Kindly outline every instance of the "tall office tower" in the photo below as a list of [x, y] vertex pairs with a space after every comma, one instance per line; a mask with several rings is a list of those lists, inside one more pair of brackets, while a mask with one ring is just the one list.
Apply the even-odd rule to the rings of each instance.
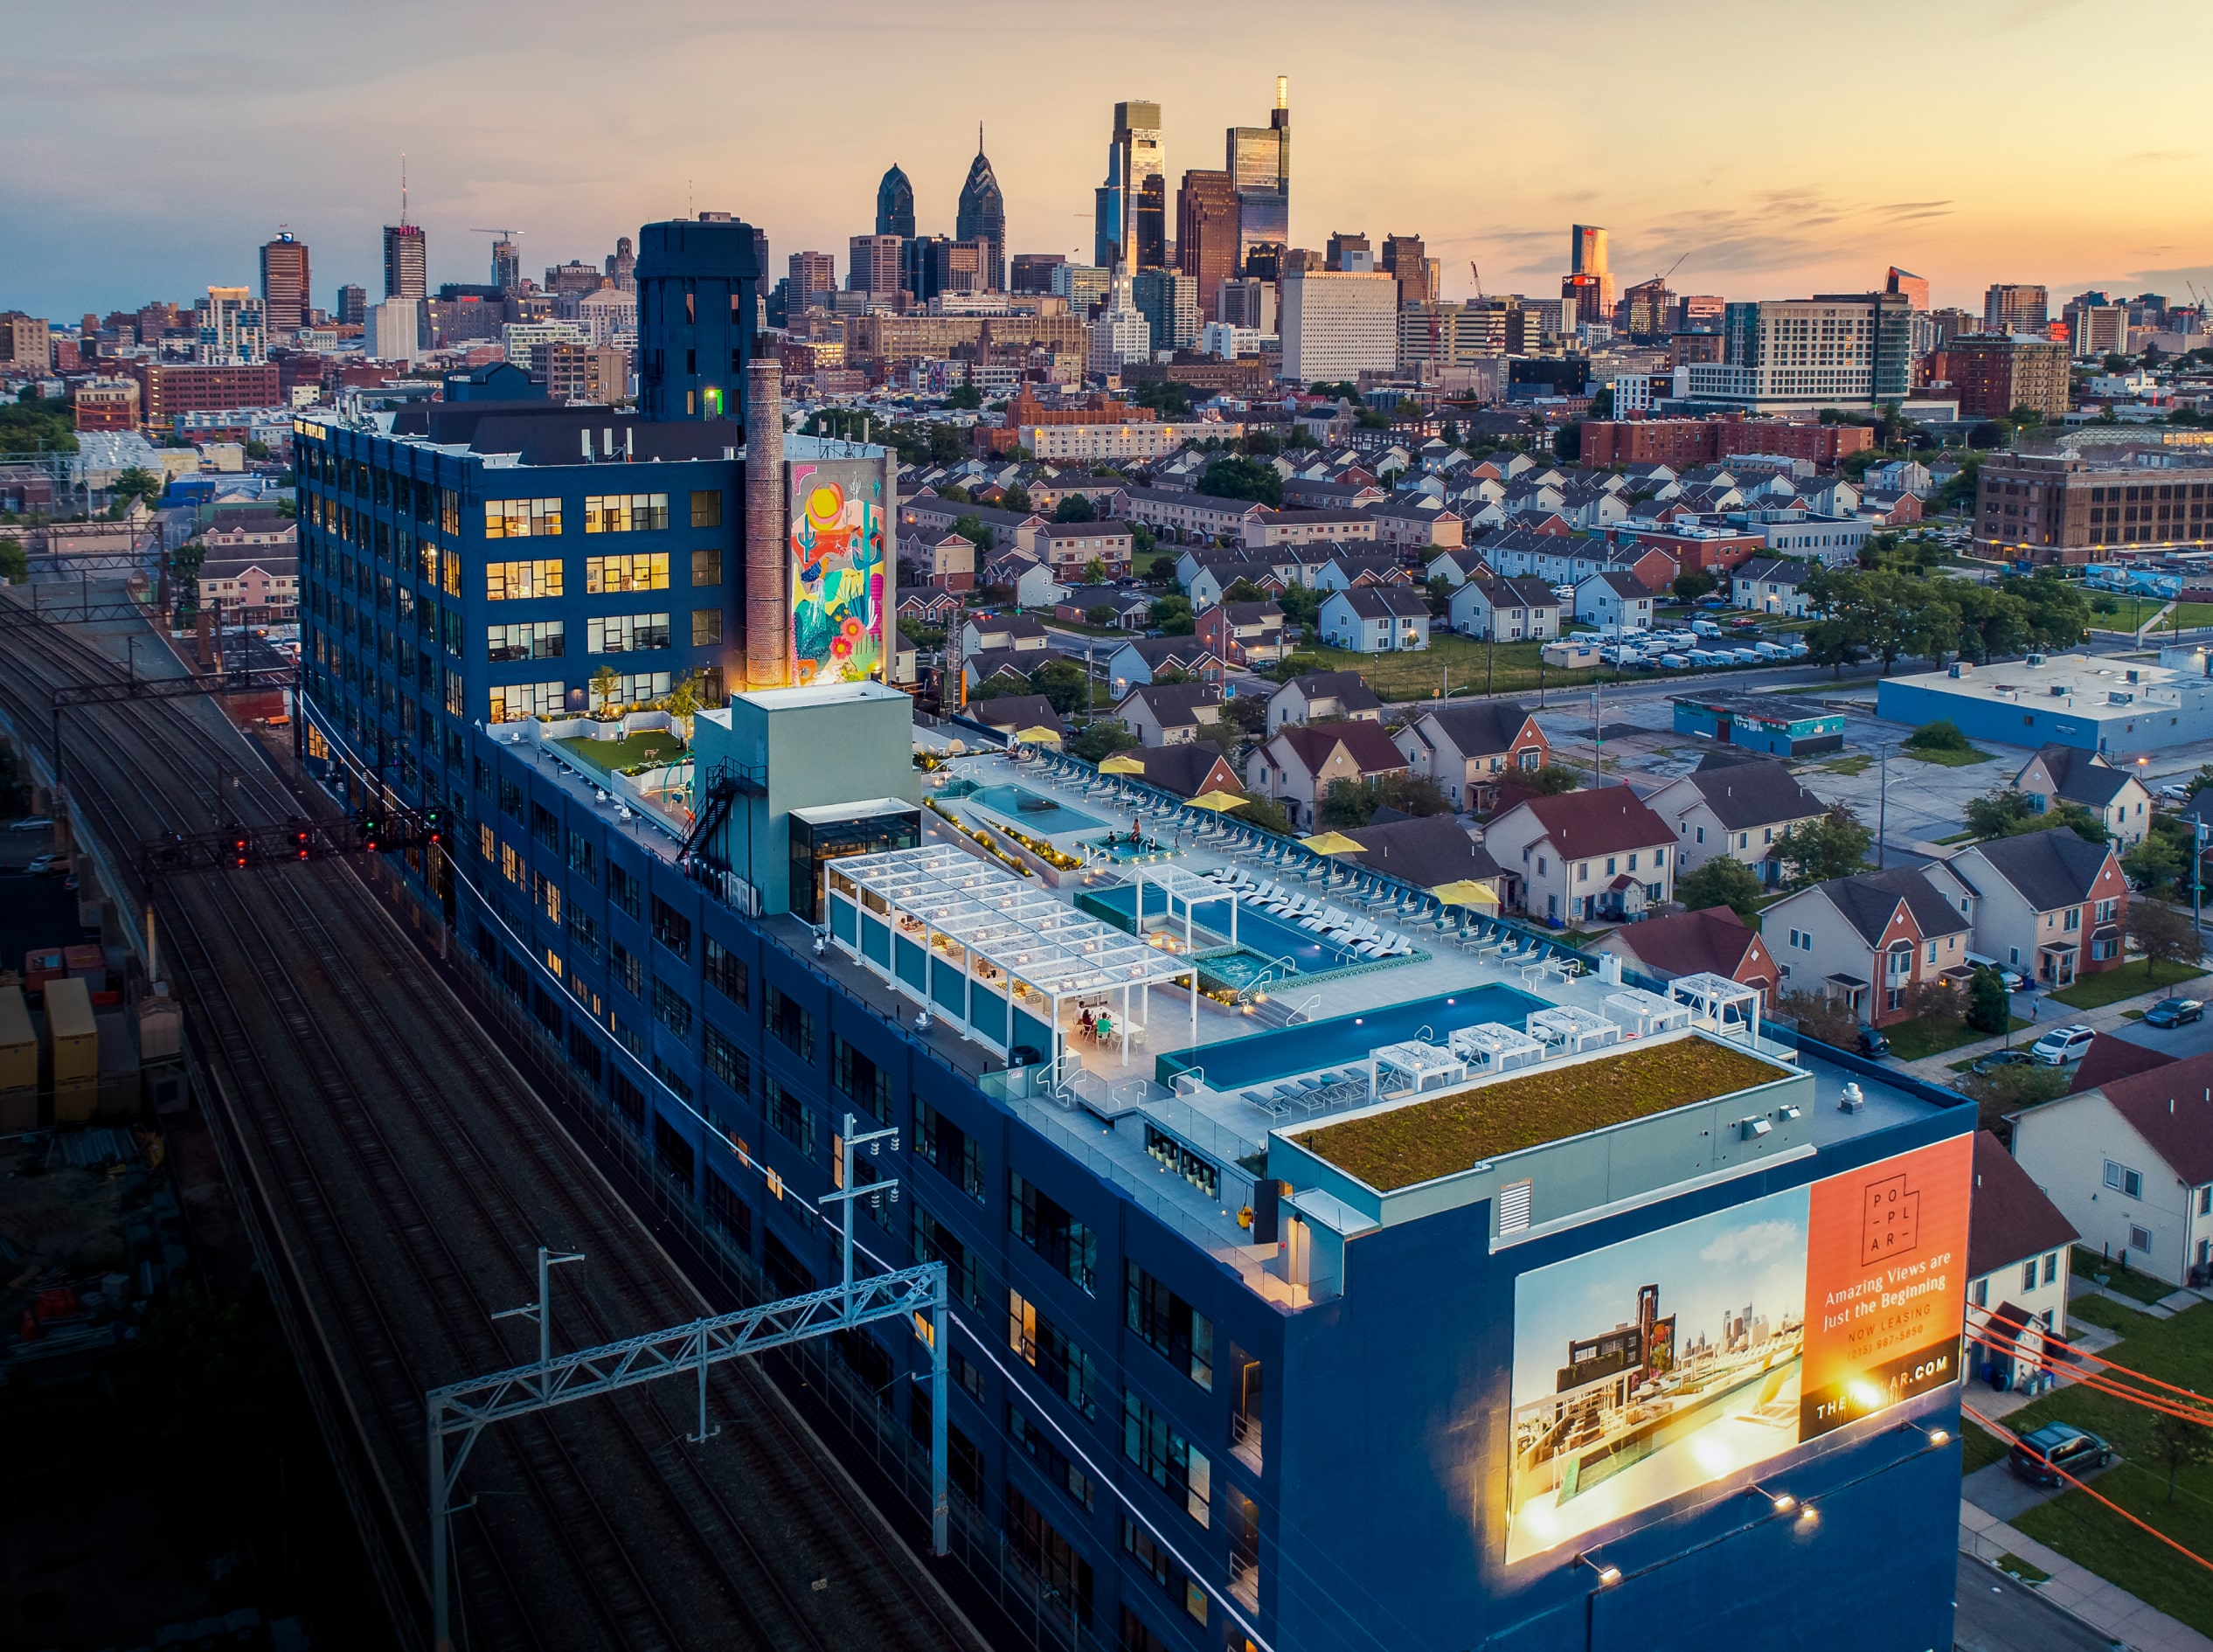
[[1376, 267], [1372, 246], [1364, 233], [1332, 232], [1325, 246], [1325, 270], [1332, 272], [1372, 273]]
[[509, 236], [503, 234], [492, 244], [489, 267], [490, 284], [503, 293], [518, 292], [522, 284], [519, 248]]
[[801, 312], [819, 303], [828, 304], [828, 295], [836, 290], [834, 253], [804, 250], [788, 256], [789, 301]]
[[276, 238], [260, 247], [260, 281], [263, 312], [267, 326], [273, 334], [294, 333], [305, 324], [310, 289], [309, 246], [281, 228]]
[[226, 365], [258, 364], [267, 359], [264, 308], [246, 287], [209, 287], [207, 297], [195, 304], [196, 337], [195, 362]]
[[1051, 268], [1051, 293], [1065, 300], [1072, 316], [1086, 316], [1106, 298], [1109, 286], [1110, 272], [1103, 267], [1061, 263]]
[[625, 293], [635, 293], [635, 268], [636, 260], [631, 237], [618, 237], [614, 251], [606, 260], [606, 274], [614, 283], [617, 288]]
[[946, 294], [969, 294], [1001, 290], [990, 279], [989, 267], [994, 252], [990, 243], [981, 239], [961, 240], [931, 238], [929, 242], [931, 266], [929, 290], [933, 297]]
[[1603, 284], [1605, 279], [1594, 273], [1578, 272], [1562, 277], [1560, 294], [1562, 310], [1559, 329], [1562, 333], [1572, 332], [1578, 325], [1606, 318], [1611, 314], [1611, 304]]
[[1438, 298], [1434, 261], [1426, 256], [1425, 242], [1419, 235], [1405, 236], [1392, 234], [1385, 237], [1378, 267], [1396, 276], [1400, 304], [1429, 302]]
[[1658, 341], [1671, 330], [1675, 295], [1667, 288], [1663, 277], [1656, 277], [1628, 287], [1623, 295], [1624, 329], [1631, 337], [1644, 341]]
[[849, 289], [886, 299], [893, 298], [902, 288], [902, 239], [894, 233], [851, 236], [849, 244]]
[[1984, 316], [1985, 332], [2042, 331], [2049, 322], [2048, 291], [2043, 285], [2016, 284], [1993, 284], [1987, 289]]
[[979, 124], [979, 149], [960, 193], [956, 214], [955, 239], [961, 242], [982, 241], [988, 246], [982, 273], [984, 279], [979, 290], [1001, 291], [1005, 286], [1005, 215], [1003, 197], [982, 147], [982, 127]]
[[547, 292], [553, 295], [579, 296], [598, 290], [605, 278], [600, 270], [580, 260], [572, 260], [567, 264], [546, 267], [544, 287]]
[[365, 324], [367, 303], [366, 289], [359, 285], [349, 283], [341, 286], [337, 293], [336, 318], [338, 324], [357, 326]]
[[1201, 316], [1212, 316], [1220, 286], [1238, 274], [1238, 196], [1230, 173], [1216, 170], [1186, 170], [1177, 196], [1176, 242], [1178, 268], [1196, 280]]
[[422, 227], [405, 223], [383, 227], [385, 289], [384, 296], [420, 299], [427, 296], [427, 243]]
[[751, 358], [756, 333], [765, 239], [750, 225], [722, 215], [712, 220], [676, 220], [648, 224], [640, 232], [637, 265], [639, 409], [647, 420], [741, 418], [746, 362]]
[[1155, 101], [1125, 101], [1115, 104], [1106, 181], [1094, 193], [1094, 257], [1101, 266], [1110, 267], [1129, 227], [1135, 227], [1135, 257], [1138, 268], [1157, 268], [1166, 263], [1166, 188], [1161, 136], [1161, 108]]
[[1235, 278], [1224, 281], [1217, 286], [1213, 317], [1216, 321], [1265, 336], [1274, 335], [1277, 330], [1277, 283], [1273, 280]]
[[1608, 261], [1608, 232], [1602, 226], [1578, 225], [1571, 227], [1571, 274], [1594, 276], [1597, 308], [1579, 313], [1579, 320], [1585, 322], [1610, 317], [1615, 301], [1615, 288]]
[[1287, 245], [1290, 177], [1290, 116], [1287, 101], [1287, 77], [1279, 75], [1276, 83], [1276, 101], [1268, 128], [1228, 128], [1224, 163], [1238, 195], [1238, 266], [1245, 268], [1251, 250], [1262, 244]]
[[1154, 350], [1189, 348], [1197, 341], [1204, 317], [1197, 301], [1197, 281], [1179, 270], [1141, 270], [1133, 281], [1133, 302], [1148, 320]]
[[895, 163], [884, 175], [878, 190], [874, 233], [898, 237], [911, 241], [917, 233], [912, 185], [902, 169]]
[[1009, 291], [1016, 294], [1051, 295], [1054, 291], [1053, 271], [1067, 263], [1066, 255], [1056, 253], [1014, 254], [1010, 261]]
[[1917, 311], [1926, 311], [1930, 307], [1930, 284], [1928, 279], [1893, 266], [1888, 269], [1884, 290], [1889, 293], [1902, 295], [1909, 299], [1910, 308]]

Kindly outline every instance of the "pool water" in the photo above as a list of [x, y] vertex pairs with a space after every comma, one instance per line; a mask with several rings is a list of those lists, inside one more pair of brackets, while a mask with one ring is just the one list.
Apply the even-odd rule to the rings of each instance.
[[[1238, 913], [1236, 941], [1240, 950], [1259, 955], [1254, 974], [1272, 962], [1288, 958], [1290, 969], [1303, 976], [1374, 961], [1273, 914], [1243, 904]], [[1190, 910], [1194, 926], [1212, 932], [1226, 943], [1230, 938], [1231, 901], [1225, 899], [1197, 902]], [[1124, 885], [1113, 888], [1086, 892], [1086, 900], [1111, 910], [1127, 921], [1136, 913], [1136, 885]], [[1166, 906], [1166, 898], [1157, 890], [1147, 891], [1146, 911], [1148, 920]], [[1173, 934], [1182, 934], [1182, 914], [1179, 911], [1168, 927]], [[1207, 973], [1218, 973], [1215, 964], [1232, 960], [1206, 960]]]
[[1364, 1063], [1371, 1049], [1413, 1038], [1426, 1027], [1433, 1040], [1442, 1044], [1452, 1031], [1487, 1022], [1520, 1028], [1530, 1012], [1547, 1007], [1547, 1001], [1509, 986], [1493, 983], [1467, 990], [1280, 1029], [1209, 1046], [1193, 1052], [1158, 1057], [1156, 1079], [1167, 1086], [1180, 1072], [1203, 1068], [1206, 1085], [1217, 1091], [1229, 1091], [1327, 1067]]
[[1032, 837], [1051, 837], [1079, 832], [1103, 832], [1108, 829], [1106, 823], [1015, 784], [1001, 784], [977, 788], [968, 795], [974, 802], [994, 811]]
[[1273, 966], [1269, 958], [1241, 947], [1236, 952], [1203, 957], [1200, 961], [1201, 979], [1219, 983], [1241, 992], [1273, 970], [1272, 983], [1283, 980], [1283, 972]]

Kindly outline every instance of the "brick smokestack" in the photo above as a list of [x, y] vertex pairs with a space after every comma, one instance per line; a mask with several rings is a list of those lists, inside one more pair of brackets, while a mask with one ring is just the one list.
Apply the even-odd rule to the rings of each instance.
[[790, 641], [788, 552], [786, 542], [783, 430], [780, 399], [780, 363], [774, 354], [764, 354], [748, 361], [746, 383], [746, 486], [745, 562], [746, 676], [749, 690], [790, 685]]

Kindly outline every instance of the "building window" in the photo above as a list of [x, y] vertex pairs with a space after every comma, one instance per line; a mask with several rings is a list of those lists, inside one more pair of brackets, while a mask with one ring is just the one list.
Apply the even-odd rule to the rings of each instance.
[[1009, 1290], [1009, 1336], [1010, 1349], [1037, 1371], [1044, 1383], [1086, 1419], [1096, 1418], [1097, 1370], [1094, 1361], [1021, 1293]]
[[487, 501], [484, 506], [486, 538], [507, 538], [533, 537], [558, 537], [562, 531], [561, 500], [553, 498]]
[[668, 496], [664, 493], [635, 495], [587, 496], [584, 503], [584, 531], [588, 534], [665, 530], [668, 526]]
[[1019, 1173], [1009, 1171], [1009, 1227], [1025, 1244], [1088, 1295], [1096, 1295], [1097, 1239], [1094, 1232]]
[[1125, 1318], [1127, 1325], [1183, 1373], [1204, 1390], [1211, 1391], [1214, 1335], [1213, 1322], [1139, 1265], [1126, 1260]]
[[785, 1137], [811, 1160], [815, 1155], [819, 1121], [815, 1110], [784, 1087], [772, 1076], [764, 1074], [764, 1093], [766, 1111], [771, 1127]]
[[2046, 1254], [2043, 1260], [2043, 1282], [2047, 1285], [2056, 1282], [2058, 1270], [2059, 1253], [2055, 1251]]
[[656, 941], [680, 958], [689, 961], [691, 926], [690, 919], [674, 909], [658, 897], [654, 897], [651, 903], [651, 927]]
[[642, 961], [619, 941], [610, 941], [609, 951], [611, 972], [615, 983], [630, 997], [640, 1000], [643, 996], [644, 974]]
[[1046, 1586], [1059, 1596], [1079, 1622], [1089, 1623], [1093, 1609], [1093, 1572], [1090, 1565], [1013, 1485], [1006, 1486], [1008, 1544], [1010, 1550]]
[[836, 1089], [879, 1121], [889, 1121], [891, 1107], [891, 1079], [889, 1071], [839, 1036], [833, 1035], [832, 1080]]
[[741, 1095], [747, 1093], [750, 1081], [750, 1064], [746, 1054], [717, 1030], [711, 1023], [704, 1026], [704, 1065], [710, 1075]]
[[1126, 1552], [1133, 1556], [1177, 1606], [1199, 1624], [1206, 1623], [1210, 1601], [1204, 1591], [1144, 1529], [1125, 1514], [1121, 1519], [1122, 1545]]
[[2153, 1238], [2148, 1229], [2132, 1224], [2129, 1229], [2128, 1247], [2147, 1254], [2152, 1248]]
[[983, 1161], [980, 1142], [927, 1103], [918, 1100], [915, 1108], [916, 1151], [954, 1184], [980, 1204], [984, 1198]]
[[669, 586], [669, 555], [665, 552], [586, 558], [586, 593], [595, 594], [668, 589]]
[[708, 646], [719, 643], [722, 637], [722, 611], [718, 608], [691, 609], [690, 621], [691, 642], [694, 647]]
[[1211, 1462], [1203, 1451], [1192, 1445], [1169, 1418], [1154, 1410], [1134, 1389], [1125, 1389], [1123, 1415], [1123, 1451], [1125, 1457], [1148, 1476], [1204, 1529], [1211, 1524]]
[[692, 1017], [691, 1005], [668, 982], [656, 978], [653, 984], [652, 1002], [655, 1017], [677, 1037], [688, 1037]]
[[948, 1289], [956, 1298], [981, 1309], [984, 1302], [982, 1273], [971, 1247], [925, 1209], [914, 1207], [914, 1247], [918, 1261], [940, 1261], [947, 1267]]
[[690, 496], [690, 525], [695, 528], [709, 528], [719, 526], [722, 519], [722, 494], [716, 490], [693, 490]]
[[2138, 1197], [2141, 1196], [2142, 1180], [2140, 1173], [2106, 1159], [2104, 1163], [2104, 1181], [2106, 1187], [2124, 1192], [2125, 1197]]
[[558, 620], [489, 626], [487, 632], [487, 658], [493, 663], [565, 657], [565, 622]]
[[641, 886], [638, 878], [610, 861], [608, 875], [608, 891], [611, 900], [628, 917], [637, 920], [641, 912]]
[[690, 552], [691, 565], [690, 584], [695, 587], [718, 586], [722, 580], [721, 552], [719, 549], [696, 549]]
[[493, 562], [486, 564], [487, 600], [493, 601], [562, 597], [563, 593], [563, 563], [558, 559], [521, 561]]
[[1092, 1478], [1061, 1453], [1052, 1436], [1031, 1421], [1020, 1408], [1009, 1402], [1007, 1407], [1007, 1429], [1009, 1438], [1037, 1462], [1045, 1477], [1088, 1510], [1095, 1508], [1095, 1490]]
[[708, 985], [734, 1003], [742, 1007], [747, 1004], [749, 996], [749, 972], [743, 960], [711, 934], [705, 940], [704, 975]]
[[765, 989], [765, 1010], [768, 1032], [803, 1061], [811, 1063], [815, 1051], [815, 1026], [812, 1013], [772, 982]]
[[664, 613], [593, 617], [587, 621], [587, 650], [593, 655], [656, 650], [669, 647], [670, 614]]

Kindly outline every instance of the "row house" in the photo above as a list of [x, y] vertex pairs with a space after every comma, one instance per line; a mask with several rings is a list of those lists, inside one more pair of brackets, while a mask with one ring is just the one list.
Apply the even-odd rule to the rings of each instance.
[[1331, 591], [1321, 604], [1316, 628], [1328, 645], [1363, 653], [1417, 651], [1428, 649], [1432, 618], [1426, 599], [1418, 592], [1406, 585], [1357, 585]]
[[1544, 641], [1558, 637], [1564, 605], [1550, 586], [1538, 578], [1473, 578], [1453, 591], [1449, 611], [1450, 628], [1463, 635], [1495, 642]]
[[1433, 781], [1457, 809], [1481, 814], [1495, 806], [1499, 787], [1516, 774], [1533, 774], [1550, 764], [1552, 748], [1533, 716], [1510, 701], [1484, 700], [1443, 705], [1401, 725], [1392, 736], [1412, 774]]
[[1781, 760], [1744, 759], [1719, 752], [1709, 753], [1692, 773], [1667, 784], [1648, 799], [1655, 811], [1675, 825], [1681, 871], [1686, 873], [1713, 859], [1731, 857], [1751, 868], [1770, 889], [1779, 884], [1783, 871], [1777, 847], [1791, 829], [1822, 818], [1827, 806], [1798, 781]]
[[1319, 805], [1334, 781], [1371, 786], [1385, 775], [1406, 774], [1406, 760], [1378, 723], [1358, 719], [1318, 725], [1292, 724], [1278, 728], [1252, 755], [1247, 763], [1246, 790], [1280, 802], [1294, 826], [1306, 829], [1315, 823]]
[[1625, 784], [1547, 796], [1526, 797], [1504, 808], [1484, 829], [1484, 844], [1505, 871], [1509, 904], [1530, 916], [1556, 926], [1586, 920], [1631, 922], [1673, 898], [1675, 836], [1668, 825]]
[[1280, 662], [1287, 651], [1285, 615], [1279, 606], [1271, 600], [1219, 603], [1196, 616], [1195, 636], [1231, 667], [1242, 669], [1272, 666]]
[[1243, 543], [1246, 521], [1266, 512], [1267, 507], [1255, 502], [1224, 498], [1199, 493], [1133, 487], [1120, 489], [1122, 511], [1130, 521], [1144, 524], [1163, 538], [1175, 543], [1203, 544], [1210, 542]]
[[1793, 893], [1762, 912], [1762, 930], [1772, 947], [1780, 947], [1779, 968], [1785, 992], [1805, 992], [1841, 1003], [1861, 1021], [1878, 1028], [1909, 1017], [1908, 995], [1918, 984], [1940, 982], [1963, 988], [1974, 971], [1966, 960], [1974, 927], [1967, 913], [1922, 869], [1900, 867], [1835, 878]]

